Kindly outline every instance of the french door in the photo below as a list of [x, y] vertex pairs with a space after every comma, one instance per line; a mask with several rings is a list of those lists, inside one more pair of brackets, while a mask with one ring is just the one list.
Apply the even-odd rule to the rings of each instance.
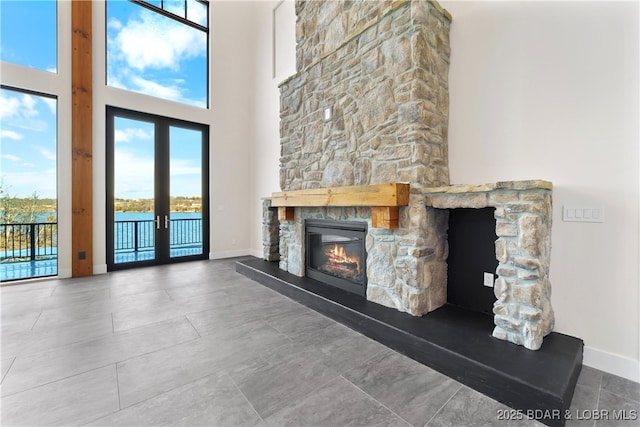
[[206, 259], [209, 252], [208, 147], [209, 135], [208, 126], [175, 119], [107, 107], [107, 264], [109, 270], [182, 261]]

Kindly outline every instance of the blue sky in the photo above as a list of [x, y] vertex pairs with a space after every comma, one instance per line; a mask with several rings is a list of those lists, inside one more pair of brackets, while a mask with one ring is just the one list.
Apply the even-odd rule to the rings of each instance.
[[[207, 51], [206, 34], [127, 1], [107, 1], [107, 85], [201, 107], [207, 107]], [[2, 89], [0, 93], [0, 175], [5, 191], [21, 198], [36, 192], [42, 197], [56, 198], [56, 99]], [[0, 60], [50, 72], [56, 72], [56, 2], [51, 0], [30, 1], [26, 0], [14, 1], [0, 0]], [[116, 131], [116, 158], [122, 192], [117, 196], [129, 198], [151, 197], [153, 191], [133, 184], [125, 184], [126, 180], [144, 179], [152, 181], [153, 168], [148, 166], [153, 157], [153, 146], [148, 137], [152, 132], [141, 122], [123, 124], [120, 135]], [[197, 135], [184, 131], [175, 131], [176, 140], [183, 141], [172, 150], [173, 170], [172, 185], [185, 190], [172, 191], [173, 195], [196, 195], [200, 180], [200, 158], [193, 142]], [[188, 0], [188, 20], [206, 25], [206, 9], [193, 0]], [[183, 2], [164, 1], [166, 9], [179, 14], [185, 14], [179, 7]]]

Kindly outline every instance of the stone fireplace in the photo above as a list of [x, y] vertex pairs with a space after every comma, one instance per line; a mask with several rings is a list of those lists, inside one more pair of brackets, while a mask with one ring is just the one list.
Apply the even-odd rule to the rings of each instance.
[[[364, 224], [361, 240], [365, 250], [359, 262], [365, 281], [360, 289], [367, 300], [421, 317], [447, 303], [447, 273], [449, 209], [495, 207], [497, 276], [495, 283], [494, 336], [536, 350], [553, 327], [553, 313], [550, 303], [549, 265], [551, 218], [551, 184], [545, 181], [519, 181], [470, 186], [450, 186], [447, 145], [449, 37], [450, 15], [435, 2], [420, 0], [353, 1], [296, 1], [297, 73], [281, 84], [281, 145], [280, 192], [264, 202], [265, 260], [278, 260], [281, 269], [302, 277], [321, 273], [353, 282], [342, 269], [356, 266], [344, 246], [335, 255], [342, 265], [322, 266], [331, 255], [325, 251], [343, 241], [352, 247], [349, 236], [335, 234], [328, 238], [309, 237], [308, 225], [334, 221], [342, 228]], [[360, 202], [357, 189], [392, 183], [408, 184], [406, 200], [393, 205]], [[334, 201], [333, 195], [343, 188], [353, 188], [352, 203]], [[327, 197], [314, 205], [309, 200], [320, 200], [315, 192], [298, 204], [292, 201], [317, 189]], [[311, 248], [321, 251], [309, 258]], [[282, 209], [277, 221], [275, 207]]]

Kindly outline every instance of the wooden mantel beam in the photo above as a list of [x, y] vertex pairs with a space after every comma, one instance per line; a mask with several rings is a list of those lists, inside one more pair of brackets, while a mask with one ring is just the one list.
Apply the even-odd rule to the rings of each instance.
[[403, 183], [387, 183], [371, 185], [338, 187], [277, 192], [273, 193], [271, 203], [273, 207], [278, 207], [279, 220], [284, 221], [294, 220], [294, 207], [372, 207], [372, 228], [398, 228], [399, 207], [408, 205], [410, 189], [409, 184]]
[[272, 193], [272, 206], [283, 207], [340, 206], [407, 206], [409, 201], [409, 184], [403, 183], [388, 183], [382, 184], [355, 186], [335, 187], [277, 192]]

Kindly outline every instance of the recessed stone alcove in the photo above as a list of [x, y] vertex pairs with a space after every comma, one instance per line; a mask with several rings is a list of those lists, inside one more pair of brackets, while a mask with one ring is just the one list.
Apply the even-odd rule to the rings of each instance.
[[366, 248], [367, 300], [419, 317], [446, 304], [448, 208], [496, 207], [496, 256], [499, 262], [497, 272], [494, 336], [533, 349], [539, 348], [543, 338], [553, 328], [553, 312], [549, 301], [550, 285], [548, 280], [551, 221], [551, 184], [543, 181], [516, 181], [477, 186], [449, 186], [447, 135], [449, 107], [448, 100], [449, 29], [452, 17], [435, 2], [422, 0], [355, 1], [296, 1], [297, 73], [281, 84], [281, 150], [280, 185], [283, 192], [402, 182], [409, 184], [408, 203], [398, 209], [397, 228], [375, 228], [371, 220], [372, 208], [364, 206], [298, 206], [276, 226], [275, 213], [265, 200], [265, 259], [279, 259], [280, 268], [301, 277], [305, 275], [304, 221], [311, 219], [367, 222]]

